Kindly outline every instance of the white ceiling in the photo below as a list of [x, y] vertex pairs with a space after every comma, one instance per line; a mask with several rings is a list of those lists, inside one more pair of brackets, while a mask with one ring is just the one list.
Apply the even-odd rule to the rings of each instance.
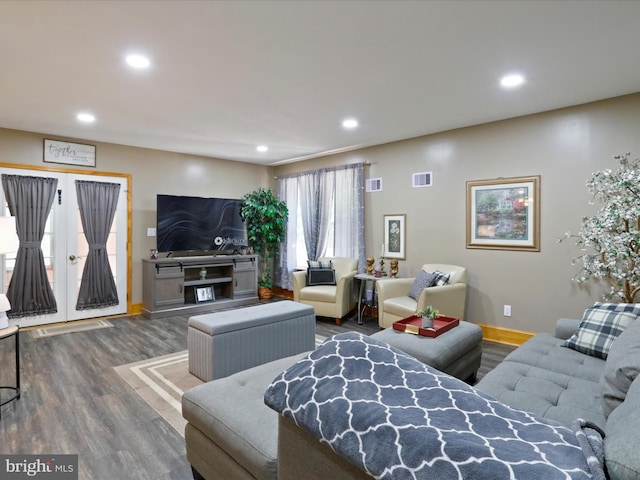
[[[607, 98], [640, 91], [640, 1], [99, 1], [4, 1], [0, 1], [0, 127], [271, 165]], [[151, 57], [152, 67], [144, 72], [131, 71], [124, 63], [125, 53], [141, 52]], [[503, 91], [497, 83], [502, 74], [515, 71], [525, 74], [528, 82], [516, 91]], [[98, 120], [88, 127], [74, 120], [78, 111], [91, 111]], [[340, 127], [345, 117], [357, 117], [361, 126], [351, 132]], [[257, 144], [270, 146], [267, 153], [256, 152]]]

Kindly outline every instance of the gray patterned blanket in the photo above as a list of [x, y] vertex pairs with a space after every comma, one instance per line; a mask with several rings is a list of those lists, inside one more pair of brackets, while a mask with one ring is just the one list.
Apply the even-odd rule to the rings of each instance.
[[330, 338], [307, 357], [288, 369], [275, 379], [265, 394], [265, 403], [329, 446], [338, 454], [346, 458], [376, 478], [394, 480], [417, 479], [586, 479], [592, 477], [587, 462], [574, 433], [555, 422], [513, 409], [476, 390], [463, 382], [423, 364], [393, 347], [357, 333], [345, 333]]

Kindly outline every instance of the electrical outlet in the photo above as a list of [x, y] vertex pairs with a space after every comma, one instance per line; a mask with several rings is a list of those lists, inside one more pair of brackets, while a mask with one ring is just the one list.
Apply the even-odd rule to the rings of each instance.
[[149, 227], [148, 229], [147, 227], [147, 236], [150, 237], [155, 237], [156, 235], [156, 228]]
[[511, 305], [504, 305], [504, 316], [509, 317], [511, 316]]

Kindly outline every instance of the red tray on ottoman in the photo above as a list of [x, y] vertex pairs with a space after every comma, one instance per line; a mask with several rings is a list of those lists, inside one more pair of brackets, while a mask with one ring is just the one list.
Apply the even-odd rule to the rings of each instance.
[[439, 315], [434, 320], [434, 328], [422, 328], [422, 318], [417, 316], [411, 316], [393, 323], [393, 329], [417, 335], [432, 337], [436, 337], [446, 332], [459, 325], [459, 319], [457, 318]]

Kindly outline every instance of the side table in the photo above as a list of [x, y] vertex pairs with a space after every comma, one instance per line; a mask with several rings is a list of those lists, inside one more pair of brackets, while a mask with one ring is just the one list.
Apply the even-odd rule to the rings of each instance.
[[1, 407], [11, 402], [20, 398], [20, 366], [19, 343], [19, 326], [11, 326], [0, 330], [0, 340], [6, 339], [12, 336], [15, 338], [15, 363], [16, 379], [15, 386], [0, 386], [0, 391], [4, 390], [8, 390], [11, 392], [9, 398], [3, 400], [0, 396], [0, 420], [1, 418]]
[[359, 292], [358, 297], [358, 309], [357, 322], [360, 326], [363, 322], [362, 320], [363, 302], [362, 300], [365, 289], [366, 282], [372, 282], [372, 296], [371, 300], [364, 300], [364, 306], [370, 306], [373, 310], [373, 308], [377, 307], [376, 286], [376, 280], [384, 278], [389, 278], [387, 277], [378, 277], [364, 273], [359, 273], [361, 274], [356, 274], [354, 278], [360, 282]]

